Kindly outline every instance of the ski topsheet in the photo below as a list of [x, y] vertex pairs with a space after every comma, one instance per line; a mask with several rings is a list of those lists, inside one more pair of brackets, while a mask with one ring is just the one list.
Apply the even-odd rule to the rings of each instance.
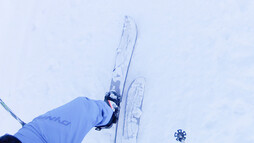
[[142, 114], [142, 107], [144, 95], [145, 85], [145, 79], [140, 77], [140, 78], [135, 79], [131, 84], [128, 90], [126, 101], [124, 117], [124, 123], [123, 132], [122, 143], [137, 143], [138, 135], [139, 130], [140, 118]]
[[[130, 64], [132, 56], [135, 46], [137, 38], [137, 28], [136, 24], [132, 18], [128, 16], [125, 16], [125, 18], [121, 37], [119, 45], [116, 51], [116, 55], [115, 64], [113, 69], [111, 82], [110, 87], [110, 91], [115, 91], [118, 95], [123, 96], [125, 84], [127, 77]], [[123, 127], [122, 118], [122, 109], [120, 109], [119, 119], [116, 125], [115, 126], [115, 135], [114, 142], [120, 143], [121, 141], [122, 132], [121, 130]], [[123, 102], [119, 105], [125, 107], [124, 102]]]
[[125, 21], [123, 27], [121, 38], [119, 45], [116, 51], [116, 55], [115, 64], [113, 69], [111, 82], [110, 86], [110, 90], [117, 92], [118, 94], [122, 96], [123, 95], [124, 87], [128, 72], [129, 67], [134, 49], [136, 43], [137, 37], [137, 27], [133, 19], [128, 16], [125, 16]]

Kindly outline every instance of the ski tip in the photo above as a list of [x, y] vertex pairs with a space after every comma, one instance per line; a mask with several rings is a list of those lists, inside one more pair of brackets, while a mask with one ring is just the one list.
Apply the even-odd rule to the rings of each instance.
[[126, 15], [124, 16], [125, 18], [126, 19], [134, 21], [134, 18], [130, 17], [132, 16]]
[[145, 84], [146, 80], [146, 78], [144, 77], [139, 77], [135, 79], [134, 78], [134, 82], [136, 82]]
[[132, 23], [132, 24], [136, 26], [134, 27], [137, 27], [136, 23], [134, 19], [135, 18], [130, 17], [132, 16], [125, 15], [125, 23]]
[[125, 19], [128, 20], [128, 19], [132, 19], [130, 16], [126, 15], [125, 14]]
[[124, 30], [127, 29], [133, 29], [131, 30], [134, 37], [135, 34], [136, 39], [135, 37], [135, 42], [137, 40], [138, 30], [138, 29], [137, 25], [135, 21], [131, 16], [125, 15], [123, 28]]
[[146, 82], [144, 77], [139, 77], [135, 79], [131, 82], [131, 83], [128, 89], [128, 95], [131, 89], [135, 89], [135, 88], [139, 87], [143, 90], [141, 91], [144, 92], [145, 86], [145, 82]]

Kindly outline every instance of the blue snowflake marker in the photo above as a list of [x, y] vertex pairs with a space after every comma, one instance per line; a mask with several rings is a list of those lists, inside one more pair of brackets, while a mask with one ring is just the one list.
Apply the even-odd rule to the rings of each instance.
[[180, 142], [184, 142], [186, 138], [185, 136], [187, 135], [185, 131], [182, 131], [182, 129], [178, 129], [176, 133], [175, 131], [174, 137], [176, 137], [176, 140]]

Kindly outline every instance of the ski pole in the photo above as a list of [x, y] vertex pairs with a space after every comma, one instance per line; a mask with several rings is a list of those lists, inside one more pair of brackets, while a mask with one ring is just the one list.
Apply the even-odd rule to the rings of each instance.
[[22, 128], [26, 123], [22, 121], [19, 117], [15, 115], [7, 105], [0, 99], [0, 103], [4, 108], [5, 110], [9, 112], [12, 116], [14, 118], [22, 125]]

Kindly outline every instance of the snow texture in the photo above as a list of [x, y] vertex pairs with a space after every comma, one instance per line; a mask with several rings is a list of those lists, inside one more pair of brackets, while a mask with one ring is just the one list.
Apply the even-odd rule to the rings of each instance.
[[[180, 128], [186, 131], [187, 135], [186, 143], [195, 143], [202, 142], [211, 143], [220, 142], [237, 143], [241, 142], [248, 143], [254, 143], [254, 61], [254, 0], [216, 0], [212, 1], [196, 0], [159, 0], [155, 1], [149, 0], [106, 0], [67, 0], [63, 1], [57, 0], [45, 0], [41, 1], [29, 0], [20, 1], [16, 0], [0, 1], [0, 97], [22, 120], [29, 122], [34, 118], [79, 96], [85, 96], [95, 99], [103, 99], [104, 95], [108, 90], [110, 82], [112, 69], [114, 65], [115, 51], [119, 43], [124, 16], [129, 15], [134, 18], [139, 28], [139, 36], [128, 75], [127, 86], [135, 78], [141, 76], [146, 77], [146, 89], [143, 104], [143, 111], [140, 121], [138, 143], [175, 143], [174, 132]], [[4, 109], [0, 107], [0, 135], [7, 133], [14, 134], [21, 126]], [[113, 138], [111, 129], [99, 132], [91, 130], [82, 142], [91, 143], [111, 143]]]

